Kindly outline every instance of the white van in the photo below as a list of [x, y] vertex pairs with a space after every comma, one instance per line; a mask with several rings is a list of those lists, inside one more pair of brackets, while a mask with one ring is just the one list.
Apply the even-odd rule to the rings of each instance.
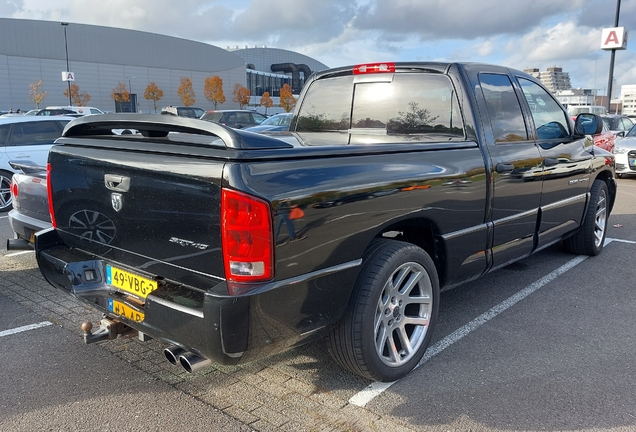
[[94, 107], [76, 106], [50, 106], [45, 109], [64, 109], [74, 111], [77, 115], [98, 114], [104, 114], [100, 109]]
[[572, 117], [576, 117], [578, 114], [585, 113], [591, 113], [600, 115], [604, 115], [608, 114], [606, 107], [602, 106], [582, 105], [579, 106], [575, 105], [570, 105], [568, 108], [568, 112]]

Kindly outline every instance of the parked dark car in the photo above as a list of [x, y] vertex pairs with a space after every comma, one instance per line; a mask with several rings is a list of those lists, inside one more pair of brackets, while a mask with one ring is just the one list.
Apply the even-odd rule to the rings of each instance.
[[634, 121], [628, 117], [624, 115], [608, 115], [602, 116], [603, 121], [610, 131], [615, 135], [616, 135], [622, 132], [623, 137], [634, 125]]
[[208, 111], [200, 118], [203, 120], [219, 123], [233, 128], [240, 129], [257, 126], [264, 122], [267, 118], [266, 116], [254, 111], [246, 110], [211, 110], [213, 111]]
[[244, 129], [248, 131], [261, 133], [264, 132], [269, 132], [288, 131], [292, 119], [293, 113], [280, 113], [272, 116], [263, 121], [260, 125], [246, 128]]
[[200, 118], [204, 114], [204, 110], [200, 108], [185, 106], [168, 106], [161, 109], [161, 114], [168, 114], [177, 116], [181, 117], [194, 118]]

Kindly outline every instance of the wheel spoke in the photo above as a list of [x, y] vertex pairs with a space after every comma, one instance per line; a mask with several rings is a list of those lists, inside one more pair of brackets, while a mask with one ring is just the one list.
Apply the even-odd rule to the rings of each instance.
[[427, 327], [429, 323], [429, 318], [427, 317], [405, 317], [403, 323], [405, 325], [410, 324], [420, 326]]
[[389, 335], [384, 339], [388, 342], [389, 352], [390, 358], [393, 363], [401, 363], [398, 351], [391, 333], [387, 334]]
[[404, 358], [408, 358], [412, 352], [413, 351], [409, 337], [406, 333], [405, 329], [402, 325], [397, 332], [397, 333], [400, 340], [400, 343], [404, 352]]

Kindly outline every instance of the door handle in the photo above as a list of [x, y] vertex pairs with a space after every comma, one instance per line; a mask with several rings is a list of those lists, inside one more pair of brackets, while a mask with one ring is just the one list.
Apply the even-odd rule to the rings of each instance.
[[543, 165], [546, 167], [550, 167], [555, 166], [559, 164], [559, 160], [555, 158], [546, 158], [545, 160], [544, 158]]
[[501, 174], [508, 173], [512, 172], [514, 169], [514, 165], [511, 163], [498, 163], [496, 166], [496, 172]]

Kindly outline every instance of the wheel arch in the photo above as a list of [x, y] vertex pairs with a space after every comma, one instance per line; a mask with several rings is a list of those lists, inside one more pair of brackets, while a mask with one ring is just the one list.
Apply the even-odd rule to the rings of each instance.
[[440, 286], [443, 286], [446, 279], [444, 262], [445, 260], [446, 252], [442, 242], [438, 241], [440, 232], [438, 227], [432, 220], [425, 218], [411, 218], [384, 225], [373, 238], [384, 238], [397, 240], [415, 245], [426, 251], [433, 261], [439, 278]]

